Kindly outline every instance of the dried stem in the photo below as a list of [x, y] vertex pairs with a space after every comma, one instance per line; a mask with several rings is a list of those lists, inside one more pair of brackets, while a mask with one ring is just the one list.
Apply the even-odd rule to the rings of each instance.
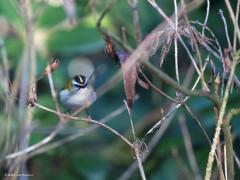
[[[75, 140], [80, 137], [83, 136], [87, 135], [95, 130], [99, 127], [98, 125], [94, 125], [90, 127], [89, 128], [81, 129], [81, 131], [77, 132], [74, 134], [64, 138], [48, 144], [33, 151], [28, 155], [28, 158], [32, 157], [39, 154], [46, 152], [54, 148], [56, 148], [60, 146], [64, 145], [64, 144], [69, 142]], [[119, 115], [126, 110], [126, 109], [125, 105], [122, 105], [122, 106], [118, 108], [100, 120], [98, 121], [105, 124], [106, 123], [113, 119], [115, 117]]]
[[174, 1], [175, 17], [175, 33], [174, 42], [175, 60], [175, 68], [176, 78], [179, 85], [180, 83], [179, 73], [178, 60], [178, 48], [177, 41], [178, 25], [178, 14], [177, 1], [175, 0]]
[[230, 121], [234, 115], [235, 116], [236, 116], [240, 114], [240, 108], [234, 108], [236, 109], [231, 109], [228, 113], [223, 121], [223, 127], [224, 137], [226, 149], [226, 159], [227, 175], [227, 179], [230, 180], [234, 179], [234, 163], [233, 156], [234, 158], [233, 147], [232, 136], [231, 134]]
[[177, 83], [170, 77], [166, 74], [160, 69], [158, 69], [154, 66], [148, 62], [143, 62], [146, 67], [147, 68], [156, 75], [157, 75], [157, 77], [164, 81], [164, 82], [168, 84], [175, 89], [183, 94], [187, 96], [194, 96], [205, 97], [212, 101], [218, 108], [221, 104], [219, 98], [214, 95], [212, 95], [205, 91], [195, 91], [189, 90], [186, 88], [182, 86], [181, 86]]
[[224, 18], [223, 11], [221, 10], [219, 10], [219, 12], [223, 21], [225, 30], [225, 34], [227, 39], [228, 47], [229, 49], [233, 49], [232, 48], [231, 42], [229, 37], [228, 28], [225, 17]]
[[195, 180], [201, 180], [202, 178], [199, 172], [199, 168], [195, 157], [191, 141], [191, 138], [187, 127], [185, 118], [183, 114], [179, 116], [179, 122], [180, 126], [183, 136], [185, 147], [187, 154], [190, 165], [191, 168], [194, 174]]
[[229, 94], [231, 86], [234, 76], [235, 69], [237, 64], [238, 63], [236, 58], [233, 58], [233, 63], [232, 61], [231, 69], [228, 81], [227, 80], [227, 85], [225, 90], [223, 100], [220, 109], [219, 116], [218, 118], [215, 132], [212, 147], [211, 145], [211, 150], [209, 154], [208, 161], [206, 169], [205, 180], [210, 180], [211, 176], [213, 162], [214, 160], [214, 156], [216, 149], [220, 134], [221, 128], [222, 125], [225, 112], [227, 103], [228, 102]]
[[140, 43], [142, 39], [142, 34], [141, 30], [140, 21], [138, 9], [138, 0], [128, 0], [129, 4], [130, 5], [132, 10], [133, 20], [134, 31], [135, 37], [137, 44], [141, 44]]
[[239, 29], [238, 23], [237, 23], [239, 18], [240, 4], [240, 0], [238, 0], [237, 5], [236, 12], [236, 16], [235, 14], [236, 19], [234, 21], [234, 30], [233, 45], [233, 51], [236, 52], [237, 42], [237, 27]]
[[149, 80], [140, 67], [139, 66], [139, 71], [142, 75], [145, 80], [150, 86], [151, 88], [155, 90], [155, 91], [161, 95], [165, 96], [166, 98], [175, 103], [179, 103], [180, 102], [176, 100], [165, 93], [158, 88]]
[[[189, 49], [187, 47], [185, 43], [179, 34], [178, 32], [176, 35], [178, 38], [180, 42], [186, 51], [191, 60], [192, 63], [196, 71], [201, 78], [201, 81], [204, 89], [208, 89], [205, 81], [204, 80], [203, 75], [196, 64], [194, 59], [191, 54]], [[163, 11], [157, 4], [155, 1], [156, 0], [148, 0], [148, 1], [159, 13], [166, 21], [175, 32], [176, 32], [175, 26], [174, 25], [172, 21]]]
[[204, 37], [205, 29], [205, 28], [207, 25], [207, 23], [209, 15], [210, 6], [210, 2], [211, 1], [207, 0], [207, 9], [205, 18], [204, 23], [202, 29], [202, 37]]
[[[169, 111], [169, 113], [159, 121], [149, 130], [147, 132], [145, 135], [145, 136], [149, 136], [147, 135], [151, 134], [160, 127], [163, 121], [171, 115], [179, 108], [181, 107], [183, 103], [187, 101], [190, 97], [188, 96], [186, 97], [182, 100], [181, 104], [176, 105], [174, 109]], [[191, 90], [193, 91], [196, 87], [200, 79], [200, 77], [198, 77]], [[206, 63], [204, 65], [203, 70], [205, 70], [207, 64], [207, 60]]]
[[[39, 108], [46, 111], [54, 114], [63, 118], [70, 119], [74, 120], [83, 121], [87, 123], [91, 123], [96, 124], [107, 129], [120, 138], [128, 145], [132, 148], [133, 148], [133, 146], [131, 142], [130, 142], [124, 137], [115, 130], [112, 128], [98, 121], [87, 118], [79, 118], [77, 117], [64, 114], [58, 112], [41, 105], [37, 103], [34, 104], [34, 105]], [[21, 156], [30, 152], [34, 150], [51, 141], [62, 127], [63, 127], [63, 123], [59, 123], [56, 129], [50, 134], [52, 135], [47, 137], [49, 138], [45, 138], [45, 140], [38, 143], [21, 151], [6, 156], [6, 159], [11, 159]]]
[[[234, 32], [238, 33], [237, 34], [238, 39], [240, 42], [240, 30], [238, 24], [237, 17], [236, 19], [233, 11], [233, 10], [229, 1], [230, 0], [225, 0], [225, 3], [227, 7], [229, 13], [233, 24], [234, 26]], [[238, 0], [237, 7], [239, 10], [239, 4], [240, 6], [239, 0]], [[229, 39], [228, 41], [230, 41]]]

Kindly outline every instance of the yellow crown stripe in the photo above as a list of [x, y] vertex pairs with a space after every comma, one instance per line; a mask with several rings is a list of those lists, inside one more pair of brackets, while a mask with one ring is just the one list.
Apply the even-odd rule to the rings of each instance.
[[80, 83], [82, 84], [83, 82], [83, 80], [81, 76], [78, 76], [79, 78]]

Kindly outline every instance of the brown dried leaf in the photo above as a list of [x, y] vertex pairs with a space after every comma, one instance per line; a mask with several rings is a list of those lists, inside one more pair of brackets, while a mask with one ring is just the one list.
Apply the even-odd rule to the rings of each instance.
[[125, 93], [127, 97], [127, 102], [129, 109], [131, 109], [133, 104], [133, 102], [135, 95], [135, 87], [137, 79], [137, 68], [136, 64], [132, 65], [129, 69], [128, 65], [128, 61], [126, 61], [128, 56], [126, 52], [124, 56], [124, 54], [122, 51], [120, 54], [119, 52], [119, 57], [121, 64], [122, 74], [123, 72], [124, 85]]
[[169, 52], [172, 42], [172, 41], [174, 37], [173, 38], [174, 32], [173, 34], [172, 32], [168, 34], [168, 36], [165, 41], [163, 47], [161, 51], [160, 60], [160, 67], [161, 67], [168, 52]]

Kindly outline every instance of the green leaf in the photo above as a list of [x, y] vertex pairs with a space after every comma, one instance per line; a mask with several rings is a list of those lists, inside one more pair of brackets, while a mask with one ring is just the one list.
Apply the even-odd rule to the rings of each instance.
[[72, 55], [82, 53], [84, 54], [93, 53], [101, 50], [103, 46], [103, 42], [102, 38], [100, 34], [95, 28], [83, 27], [77, 27], [76, 29], [68, 30], [63, 30], [55, 33], [51, 35], [49, 39], [47, 44], [50, 51], [54, 53], [65, 55]]

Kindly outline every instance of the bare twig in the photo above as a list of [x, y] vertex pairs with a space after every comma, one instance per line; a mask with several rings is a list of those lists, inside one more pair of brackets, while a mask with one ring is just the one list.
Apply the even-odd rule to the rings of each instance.
[[180, 83], [179, 73], [178, 60], [178, 48], [177, 41], [178, 25], [178, 11], [177, 4], [176, 0], [174, 0], [175, 17], [175, 33], [174, 42], [175, 60], [175, 68], [176, 78], [179, 85]]
[[229, 37], [228, 28], [225, 17], [224, 18], [223, 11], [221, 10], [219, 10], [219, 12], [223, 21], [225, 30], [225, 34], [227, 39], [228, 45], [229, 50], [233, 49], [232, 48], [231, 42]]
[[146, 81], [155, 91], [164, 96], [171, 101], [175, 103], [179, 103], [179, 102], [165, 93], [158, 88], [149, 80], [140, 67], [139, 66], [139, 71], [142, 75], [143, 77]]
[[138, 9], [138, 0], [128, 0], [130, 6], [131, 6], [133, 18], [133, 22], [135, 34], [135, 38], [138, 45], [141, 42], [142, 38], [142, 34], [141, 30], [140, 21]]
[[[125, 137], [118, 133], [117, 131], [101, 122], [87, 118], [79, 118], [77, 117], [64, 114], [58, 112], [41, 105], [37, 103], [34, 104], [34, 105], [39, 108], [46, 111], [50, 112], [58, 116], [62, 116], [62, 118], [70, 119], [74, 120], [83, 121], [87, 123], [91, 123], [96, 124], [107, 129], [119, 137], [127, 144], [132, 148], [134, 148], [133, 147], [132, 143], [128, 141]], [[50, 134], [52, 135], [47, 137], [49, 138], [45, 138], [44, 141], [40, 141], [40, 142], [21, 151], [6, 156], [6, 159], [11, 159], [21, 156], [30, 152], [36, 149], [49, 142], [53, 139], [60, 129], [62, 129], [64, 123], [59, 123], [56, 129]]]
[[[52, 77], [52, 75], [51, 71], [48, 71], [48, 74], [47, 74], [50, 87], [52, 98], [55, 104], [56, 110], [57, 112], [61, 113], [61, 112], [58, 101], [57, 100], [57, 95], [54, 85]], [[62, 123], [64, 120], [60, 115], [59, 118]]]
[[211, 150], [209, 154], [208, 161], [206, 169], [205, 180], [210, 180], [211, 176], [212, 166], [214, 160], [214, 156], [219, 138], [220, 133], [222, 124], [223, 123], [223, 119], [225, 114], [226, 106], [228, 101], [230, 88], [232, 83], [233, 77], [234, 79], [234, 74], [236, 66], [238, 62], [239, 61], [235, 58], [233, 58], [233, 63], [232, 61], [231, 69], [228, 81], [227, 82], [226, 88], [224, 94], [223, 100], [220, 108], [219, 115], [217, 122], [217, 124], [214, 136], [213, 143], [211, 147]]
[[[32, 157], [39, 154], [46, 152], [54, 148], [56, 148], [60, 146], [64, 145], [64, 144], [77, 139], [78, 138], [82, 136], [84, 136], [90, 133], [95, 130], [99, 127], [98, 125], [94, 125], [88, 128], [82, 129], [74, 134], [64, 138], [48, 144], [33, 151], [29, 153], [28, 158]], [[100, 120], [98, 121], [105, 124], [106, 123], [113, 119], [115, 117], [121, 114], [126, 109], [125, 105], [122, 105], [122, 106], [118, 108]]]
[[134, 140], [135, 142], [136, 138], [136, 135], [134, 127], [132, 118], [130, 109], [129, 108], [126, 100], [123, 101], [127, 109], [129, 117], [131, 127]]
[[219, 107], [221, 104], [221, 102], [219, 98], [214, 95], [212, 95], [205, 91], [193, 91], [189, 90], [186, 88], [182, 86], [181, 86], [177, 83], [170, 77], [166, 74], [160, 69], [158, 69], [150, 63], [148, 62], [143, 62], [146, 67], [147, 68], [156, 75], [157, 75], [157, 77], [164, 81], [164, 82], [168, 84], [175, 89], [183, 94], [187, 96], [194, 96], [205, 97], [212, 101], [217, 106]]
[[202, 29], [202, 37], [204, 37], [204, 34], [205, 28], [207, 25], [208, 18], [209, 14], [210, 6], [210, 0], [207, 0], [207, 7], [206, 14], [204, 22]]
[[177, 148], [172, 148], [171, 151], [171, 153], [176, 162], [176, 163], [178, 166], [180, 170], [184, 176], [184, 179], [189, 180], [193, 179], [192, 178], [192, 174], [189, 170], [184, 163], [182, 156], [180, 156], [180, 155]]
[[[201, 78], [201, 81], [204, 89], [208, 89], [201, 72], [198, 67], [196, 63], [195, 62], [195, 61], [185, 43], [179, 34], [178, 32], [176, 35], [189, 56], [192, 63], [195, 68], [196, 71]], [[175, 32], [176, 32], [175, 26], [174, 25], [172, 21], [163, 11], [157, 4], [155, 1], [156, 0], [148, 0], [148, 1], [159, 13], [166, 21]]]
[[[149, 130], [147, 132], [145, 135], [145, 136], [149, 136], [147, 135], [151, 134], [160, 127], [162, 123], [165, 119], [166, 118], [167, 118], [173, 113], [180, 107], [181, 107], [182, 103], [186, 102], [190, 97], [188, 96], [183, 99], [181, 104], [176, 105], [174, 109], [169, 111], [169, 113], [159, 121]], [[196, 81], [191, 90], [194, 90], [196, 87], [200, 79], [200, 77], [198, 77]], [[205, 70], [207, 64], [207, 60], [206, 63], [204, 65], [203, 70]]]
[[142, 163], [142, 161], [140, 157], [140, 150], [141, 146], [137, 143], [134, 144], [134, 149], [138, 165], [142, 180], [146, 180], [146, 178]]
[[[169, 126], [174, 116], [173, 116], [176, 111], [180, 106], [181, 108], [181, 104], [176, 105], [173, 102], [169, 109], [169, 112], [161, 119], [165, 119], [165, 121], [161, 127], [162, 128], [158, 131], [155, 131], [158, 129], [162, 121], [161, 120], [156, 123], [153, 128], [152, 128], [147, 132], [150, 134], [152, 134], [152, 132], [156, 132], [153, 137], [147, 145], [148, 149], [148, 150], [145, 155], [144, 154], [143, 161], [144, 161], [148, 158], [152, 151], [156, 146]], [[130, 178], [133, 172], [137, 170], [138, 166], [136, 162], [133, 162], [129, 167], [121, 176], [119, 179], [120, 180], [126, 180]], [[186, 78], [183, 84], [184, 84], [188, 85], [190, 82], [192, 78], [193, 73], [193, 69], [192, 66], [191, 66], [188, 71]], [[195, 89], [200, 79], [199, 76], [193, 87], [193, 89]], [[183, 100], [187, 100], [187, 96], [186, 98]], [[146, 132], [145, 138], [147, 134], [148, 135]], [[206, 65], [208, 63], [204, 64]], [[205, 69], [206, 66], [204, 66]]]
[[[225, 3], [227, 7], [229, 13], [233, 24], [234, 25], [234, 29], [237, 34], [238, 39], [240, 42], [240, 31], [238, 23], [237, 18], [236, 19], [233, 11], [233, 10], [229, 1], [230, 0], [225, 0]], [[237, 5], [238, 7], [236, 8], [239, 8], [240, 2], [239, 4], [239, 0], [238, 1]]]
[[234, 31], [233, 44], [233, 48], [234, 52], [236, 52], [237, 42], [237, 27], [239, 30], [239, 26], [237, 24], [239, 17], [240, 4], [240, 0], [238, 0], [237, 5], [236, 12], [236, 16], [235, 14], [236, 19], [234, 21]]
[[183, 114], [179, 116], [179, 122], [180, 126], [183, 136], [185, 147], [187, 154], [190, 165], [191, 168], [194, 174], [195, 180], [201, 180], [202, 178], [199, 172], [199, 168], [195, 157], [191, 141], [191, 138], [186, 124], [184, 115]]
[[227, 179], [234, 179], [234, 163], [233, 156], [234, 158], [233, 145], [231, 132], [230, 121], [234, 115], [235, 116], [236, 116], [240, 114], [240, 108], [234, 108], [229, 111], [223, 121], [223, 127], [224, 137], [226, 149], [226, 159], [225, 157], [226, 162], [226, 166], [227, 176], [226, 174]]

